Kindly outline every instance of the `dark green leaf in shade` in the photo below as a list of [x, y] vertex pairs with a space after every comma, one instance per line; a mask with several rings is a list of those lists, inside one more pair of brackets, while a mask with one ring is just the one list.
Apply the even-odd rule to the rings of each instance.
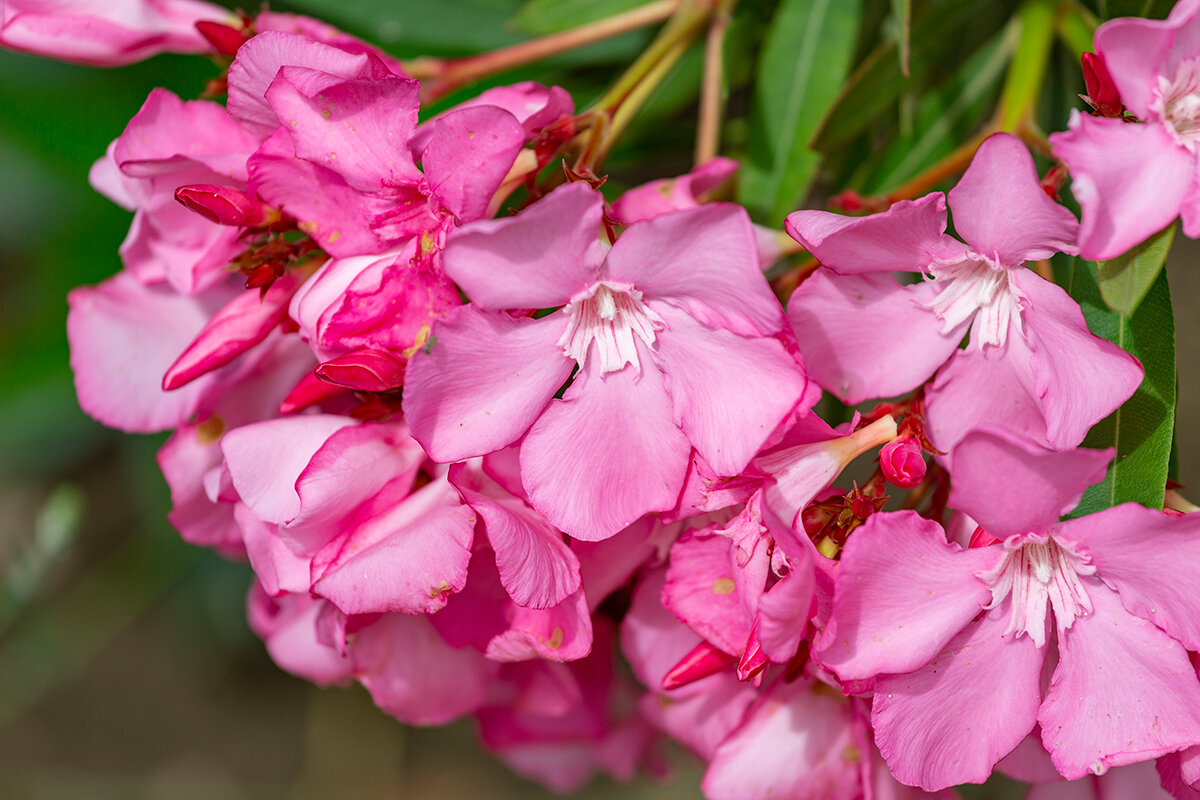
[[835, 101], [825, 113], [810, 141], [811, 148], [824, 154], [840, 148], [854, 138], [891, 113], [902, 94], [923, 84], [937, 85], [955, 74], [961, 65], [998, 31], [1012, 14], [1016, 4], [1009, 0], [981, 3], [970, 0], [944, 0], [925, 4], [914, 17], [911, 28], [910, 76], [906, 78], [896, 68], [898, 45], [894, 39], [881, 44], [854, 70]]
[[901, 71], [906, 77], [909, 73], [912, 14], [912, 0], [891, 0], [892, 12], [899, 29], [898, 34], [899, 61]]
[[784, 0], [771, 23], [758, 68], [758, 83], [752, 106], [750, 151], [741, 171], [738, 199], [762, 221], [779, 226], [789, 212], [795, 209], [813, 178], [820, 158], [806, 144], [823, 112], [835, 98], [838, 85], [849, 70], [852, 51], [855, 44], [861, 10], [860, 0]]
[[1175, 3], [1175, 0], [1100, 0], [1100, 9], [1102, 16], [1106, 19], [1134, 16], [1156, 19], [1162, 19], [1166, 17]]
[[1098, 262], [1099, 289], [1102, 297], [1109, 308], [1127, 317], [1132, 315], [1147, 293], [1162, 270], [1174, 238], [1175, 228], [1172, 224], [1127, 252], [1111, 260]]
[[1095, 448], [1113, 447], [1117, 452], [1104, 481], [1088, 489], [1072, 516], [1080, 516], [1131, 501], [1153, 508], [1162, 508], [1172, 449], [1176, 407], [1176, 385], [1174, 320], [1166, 271], [1161, 271], [1144, 300], [1129, 319], [1104, 306], [1091, 263], [1075, 260], [1068, 291], [1082, 306], [1089, 326], [1094, 333], [1116, 344], [1140, 360], [1145, 370], [1145, 379], [1133, 396], [1110, 416], [1095, 425], [1083, 442], [1083, 446]]

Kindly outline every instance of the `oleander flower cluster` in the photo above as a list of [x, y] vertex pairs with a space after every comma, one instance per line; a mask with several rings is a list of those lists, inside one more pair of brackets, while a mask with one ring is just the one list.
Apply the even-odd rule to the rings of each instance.
[[[1006, 132], [984, 139], [955, 185], [859, 217], [803, 208], [787, 217], [786, 234], [821, 265], [781, 299], [763, 274], [781, 257], [779, 241], [737, 204], [713, 199], [737, 169], [727, 158], [617, 194], [593, 173], [558, 166], [582, 118], [567, 90], [528, 82], [496, 87], [430, 116], [417, 81], [381, 50], [312, 19], [274, 13], [238, 18], [194, 0], [55, 3], [9, 0], [0, 27], [4, 45], [97, 65], [127, 63], [165, 49], [226, 57], [225, 101], [191, 99], [156, 89], [91, 171], [92, 186], [134, 214], [117, 276], [71, 293], [68, 331], [80, 405], [104, 424], [134, 433], [173, 431], [157, 456], [174, 505], [169, 519], [184, 539], [252, 566], [248, 619], [279, 667], [321, 685], [362, 683], [381, 710], [411, 725], [473, 718], [483, 743], [516, 771], [566, 792], [600, 771], [619, 778], [662, 767], [662, 744], [673, 738], [706, 762], [703, 791], [711, 799], [953, 796], [952, 787], [1005, 772], [1051, 797], [1062, 780], [1102, 797], [1200, 793], [1200, 517], [1130, 504], [1070, 517], [1087, 487], [1103, 479], [1115, 451], [1080, 447], [1089, 430], [1128, 400], [1144, 379], [1139, 360], [1089, 330], [1079, 305], [1044, 269], [1055, 253], [1111, 259], [1182, 215], [1186, 235], [1200, 234], [1195, 145], [1200, 115], [1200, 3], [1183, 0], [1166, 21], [1114, 20], [1099, 29], [1088, 76], [1094, 115], [1078, 113], [1050, 140], [1072, 179], [1083, 223], [1045, 187], [1026, 144]], [[822, 395], [856, 408], [844, 420], [821, 417]]]

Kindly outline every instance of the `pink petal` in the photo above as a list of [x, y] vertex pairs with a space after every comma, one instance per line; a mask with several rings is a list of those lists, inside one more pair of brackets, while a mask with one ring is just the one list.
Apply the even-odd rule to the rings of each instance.
[[1162, 124], [1127, 124], [1119, 120], [1078, 115], [1072, 114], [1069, 131], [1051, 134], [1050, 140], [1055, 156], [1066, 163], [1072, 175], [1072, 191], [1083, 210], [1078, 242], [1080, 256], [1089, 259], [1111, 259], [1127, 251], [1167, 225], [1180, 213], [1181, 204], [1196, 179], [1196, 157], [1173, 139]]
[[312, 40], [306, 36], [276, 31], [265, 31], [253, 37], [240, 48], [228, 74], [228, 106], [230, 114], [259, 139], [266, 139], [280, 126], [280, 120], [267, 102], [265, 95], [281, 68], [286, 66], [310, 68], [345, 78], [373, 77], [381, 79], [392, 75], [379, 59], [365, 53], [353, 54], [338, 48]]
[[[171, 175], [203, 165], [220, 179], [244, 182], [246, 178], [245, 159], [258, 147], [258, 140], [247, 134], [220, 104], [207, 101], [184, 101], [168, 90], [156, 87], [113, 145], [113, 158], [124, 175], [146, 179], [161, 174]], [[177, 180], [175, 186], [188, 182], [201, 182]]]
[[216, 439], [212, 438], [214, 423], [211, 418], [203, 423], [192, 423], [179, 427], [158, 451], [157, 461], [170, 490], [172, 506], [168, 519], [184, 541], [200, 546], [213, 548], [226, 557], [236, 559], [245, 556], [241, 533], [234, 520], [232, 504], [211, 501], [204, 492], [203, 478], [210, 470], [220, 469], [221, 453]]
[[211, 375], [177, 392], [166, 393], [160, 388], [164, 371], [205, 325], [215, 302], [224, 302], [225, 293], [192, 299], [160, 286], [146, 286], [125, 271], [97, 286], [80, 288], [70, 292], [67, 331], [78, 399], [83, 410], [109, 426], [131, 432], [154, 432], [182, 425], [203, 407], [207, 396], [219, 383], [219, 375]]
[[581, 580], [588, 598], [589, 606], [594, 612], [605, 599], [628, 584], [633, 577], [645, 564], [659, 557], [667, 536], [673, 538], [675, 534], [652, 515], [638, 520], [614, 536], [598, 542], [572, 541], [571, 550], [579, 560]]
[[305, 593], [270, 598], [257, 583], [252, 586], [247, 602], [247, 614], [250, 628], [264, 640], [272, 660], [282, 669], [323, 686], [348, 680], [352, 674], [352, 665], [349, 659], [334, 648], [319, 642], [316, 633], [317, 618], [327, 603]]
[[225, 8], [196, 0], [76, 0], [72, 2], [46, 2], [42, 0], [6, 0], [0, 10], [0, 43], [7, 48], [94, 66], [118, 66], [137, 62], [162, 52], [203, 53], [211, 50], [211, 44], [197, 32], [194, 23], [200, 20], [226, 20], [230, 15]]
[[648, 511], [665, 511], [674, 507], [682, 489], [691, 447], [673, 420], [670, 398], [665, 389], [664, 381], [645, 349], [639, 345], [642, 374], [638, 376], [633, 365], [603, 376], [581, 369], [561, 401], [553, 401], [530, 429], [521, 448], [521, 475], [532, 505], [557, 528], [577, 538], [592, 541], [610, 537]]
[[1183, 763], [1188, 760], [1194, 760], [1197, 748], [1193, 747], [1178, 753], [1168, 753], [1156, 761], [1156, 770], [1159, 774], [1162, 789], [1166, 792], [1168, 797], [1178, 800], [1199, 800], [1200, 792], [1189, 783], [1186, 775], [1182, 773]]
[[1152, 624], [1123, 610], [1116, 594], [1095, 578], [1082, 578], [1093, 607], [1093, 614], [1076, 618], [1059, 640], [1060, 660], [1039, 715], [1044, 741], [1057, 769], [1070, 780], [1092, 772], [1099, 774], [1109, 768], [1147, 760], [1200, 742], [1200, 685], [1184, 647]]
[[937, 375], [933, 383], [926, 391], [927, 433], [935, 447], [948, 454], [970, 430], [985, 425], [1001, 427], [1042, 443], [1046, 443], [1044, 414], [1033, 387], [1034, 379], [1030, 365], [1032, 354], [1022, 338], [1011, 334], [1003, 348], [969, 349], [956, 352]]
[[745, 721], [716, 750], [705, 774], [701, 789], [709, 800], [767, 800], [772, 797], [792, 800], [853, 800], [862, 797], [857, 760], [861, 757], [853, 738], [854, 712], [847, 701], [816, 691], [808, 681], [778, 682], [746, 713]]
[[476, 306], [488, 310], [545, 308], [564, 305], [575, 295], [587, 289], [596, 281], [600, 262], [599, 231], [604, 198], [584, 183], [571, 183], [556, 189], [515, 216], [475, 222], [460, 229], [447, 242], [442, 261], [446, 274], [459, 285]]
[[433, 122], [433, 134], [422, 158], [422, 166], [428, 180], [431, 194], [462, 223], [485, 217], [492, 197], [506, 176], [525, 140], [525, 132], [515, 117], [505, 110], [490, 105], [450, 111]]
[[297, 156], [338, 173], [354, 190], [377, 193], [385, 183], [417, 182], [421, 176], [404, 145], [416, 125], [419, 86], [415, 80], [391, 76], [379, 79], [363, 78], [344, 80], [337, 75], [302, 67], [284, 66], [265, 93], [266, 99], [292, 136]]
[[237, 503], [233, 508], [233, 516], [241, 532], [247, 557], [262, 588], [267, 594], [276, 597], [286, 594], [307, 594], [311, 586], [309, 561], [291, 551], [279, 536], [279, 525], [261, 521], [244, 503]]
[[[668, 325], [656, 335], [658, 361], [664, 371], [676, 421], [698, 452], [719, 475], [739, 475], [781, 422], [793, 412], [807, 388], [803, 366], [774, 337], [754, 338], [744, 337], [724, 329], [705, 327], [683, 312], [659, 301], [650, 306]], [[753, 392], [746, 392], [746, 386], [754, 386]]]
[[1088, 328], [1078, 304], [1060, 287], [1028, 271], [1021, 271], [1013, 277], [1028, 302], [1023, 318], [1033, 357], [1034, 390], [1042, 400], [1049, 443], [1060, 450], [1078, 445], [1093, 425], [1110, 414], [1134, 393], [1143, 380], [1144, 373], [1138, 361], [1115, 345], [1092, 334]]
[[394, 480], [357, 511], [344, 527], [344, 539], [336, 539], [313, 560], [313, 592], [327, 598], [346, 614], [361, 614], [381, 612], [433, 613], [444, 607], [449, 594], [460, 591], [466, 582], [475, 522], [474, 512], [459, 501], [452, 488], [442, 480], [409, 495], [411, 476], [402, 476]]
[[796, 655], [808, 629], [807, 624], [815, 609], [815, 576], [811, 561], [804, 563], [792, 563], [789, 573], [763, 594], [759, 601], [757, 622], [760, 647], [765, 655], [775, 663], [787, 663]]
[[722, 157], [715, 157], [696, 167], [688, 174], [675, 178], [656, 180], [629, 190], [613, 202], [612, 210], [613, 218], [622, 223], [628, 225], [638, 221], [647, 220], [664, 213], [700, 205], [701, 196], [720, 186], [736, 172], [738, 165], [736, 161]]
[[[739, 588], [730, 540], [722, 536], [686, 534], [671, 548], [667, 579], [662, 592], [662, 604], [692, 630], [727, 654], [737, 656], [741, 654], [750, 633], [750, 621]], [[763, 588], [760, 582], [756, 592], [761, 593]]]
[[562, 535], [518, 498], [513, 498], [508, 502], [498, 502], [478, 492], [458, 486], [466, 503], [478, 513], [495, 554], [501, 582], [517, 606], [540, 609], [547, 609], [557, 605], [580, 588], [579, 561], [562, 539]]
[[472, 648], [453, 649], [439, 636], [426, 617], [401, 614], [387, 614], [358, 632], [351, 651], [357, 679], [365, 686], [380, 709], [409, 724], [428, 725], [444, 724], [479, 707], [484, 701], [487, 688], [494, 676], [497, 667]]
[[286, 274], [273, 283], [264, 295], [256, 289], [244, 291], [219, 310], [215, 312], [194, 340], [165, 372], [162, 382], [163, 391], [173, 391], [229, 363], [264, 340], [275, 327], [286, 317], [288, 304], [297, 287], [297, 280], [293, 274]]
[[602, 270], [606, 278], [630, 284], [649, 298], [665, 300], [711, 328], [724, 328], [744, 336], [766, 336], [780, 331], [783, 320], [782, 310], [759, 268], [754, 232], [744, 208], [732, 204], [712, 203], [667, 214], [630, 226], [611, 248]]
[[1123, 103], [1136, 116], [1144, 120], [1158, 117], [1150, 110], [1158, 95], [1158, 80], [1160, 76], [1173, 77], [1170, 63], [1175, 26], [1160, 20], [1121, 18], [1111, 20], [1098, 28], [1094, 37], [1095, 51], [1102, 56]]
[[590, 653], [592, 642], [592, 624], [583, 590], [579, 589], [556, 606], [546, 609], [514, 607], [509, 629], [493, 638], [486, 648], [487, 657], [495, 661], [508, 662], [540, 658], [556, 661], [568, 661], [582, 658]]
[[992, 536], [1003, 539], [1012, 534], [1047, 530], [1078, 503], [1087, 487], [1103, 479], [1114, 451], [1080, 449], [1064, 452], [1051, 451], [1002, 428], [981, 428], [971, 432], [955, 448], [953, 455], [952, 486], [949, 503], [952, 507], [969, 515]]
[[314, 455], [335, 432], [354, 423], [353, 418], [317, 414], [275, 419], [240, 427], [225, 434], [220, 443], [232, 480], [240, 498], [260, 520], [274, 524], [286, 524], [300, 513], [300, 499], [295, 490], [296, 482]]
[[403, 403], [404, 413], [414, 435], [434, 460], [446, 463], [498, 450], [516, 441], [542, 415], [547, 403], [571, 373], [573, 363], [556, 343], [566, 322], [557, 316], [536, 320], [486, 312], [471, 304], [456, 310], [435, 324], [426, 345], [414, 354], [408, 365]]
[[1055, 535], [1073, 542], [1089, 555], [1101, 579], [1119, 594], [1123, 606], [1129, 613], [1150, 621], [1193, 651], [1200, 650], [1200, 582], [1190, 565], [1200, 564], [1200, 518], [1190, 514], [1174, 517], [1130, 502], [1093, 514], [1065, 522], [1055, 530]]
[[1034, 726], [1041, 698], [1040, 673], [1046, 650], [1035, 647], [1028, 637], [1011, 638], [1003, 634], [1010, 614], [1007, 601], [977, 622], [969, 624], [923, 667], [913, 673], [883, 677], [876, 681], [872, 717], [878, 746], [894, 776], [902, 782], [934, 791], [961, 783], [982, 783], [989, 777], [996, 763], [1020, 743]]
[[884, 673], [906, 673], [924, 666], [981, 611], [990, 599], [990, 591], [975, 574], [995, 563], [1002, 554], [998, 549], [964, 550], [947, 542], [940, 526], [909, 511], [876, 513], [848, 539], [837, 574], [832, 617], [817, 643], [816, 654], [822, 664], [836, 672], [842, 680], [865, 679]]
[[785, 227], [788, 233], [805, 247], [820, 263], [841, 274], [854, 274], [866, 272], [923, 271], [932, 261], [932, 252], [944, 246], [949, 238], [945, 233], [947, 223], [945, 196], [941, 193], [933, 193], [912, 201], [905, 200], [895, 203], [885, 212], [864, 217], [853, 217], [821, 211], [801, 210], [789, 214]]
[[286, 130], [281, 129], [267, 140], [248, 161], [249, 188], [263, 199], [299, 220], [299, 227], [334, 257], [340, 257], [382, 252], [389, 247], [369, 226], [369, 222], [379, 210], [369, 197], [351, 188], [336, 172], [296, 157], [291, 136]]
[[980, 146], [966, 172], [948, 196], [956, 232], [977, 252], [996, 258], [1003, 264], [1015, 267], [1023, 262], [1048, 258], [1056, 252], [1073, 253], [1078, 225], [1074, 215], [1066, 208], [1053, 201], [1042, 188], [1033, 160], [1023, 143], [1011, 134], [999, 133], [987, 138]]
[[928, 307], [937, 291], [933, 284], [925, 283], [901, 286], [891, 274], [836, 275], [827, 270], [819, 270], [800, 285], [788, 301], [788, 314], [812, 378], [847, 403], [856, 404], [870, 398], [902, 395], [922, 383], [955, 352], [969, 325], [968, 321], [948, 333], [941, 333], [941, 323]]

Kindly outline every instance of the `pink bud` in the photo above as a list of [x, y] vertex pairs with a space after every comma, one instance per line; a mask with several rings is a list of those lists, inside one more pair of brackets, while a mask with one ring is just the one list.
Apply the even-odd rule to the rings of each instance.
[[768, 658], [762, 650], [758, 635], [758, 623], [756, 619], [737, 667], [737, 676], [740, 681], [747, 681], [761, 674], [770, 663]]
[[726, 668], [735, 662], [736, 658], [728, 654], [705, 641], [701, 642], [687, 654], [673, 667], [667, 672], [662, 681], [662, 689], [668, 691], [673, 690], [710, 676]]
[[880, 451], [880, 463], [883, 472], [888, 481], [901, 488], [913, 488], [925, 478], [926, 467], [921, 444], [913, 437], [903, 434], [882, 447]]
[[280, 218], [279, 212], [233, 187], [200, 184], [179, 187], [175, 193], [175, 198], [187, 208], [218, 224], [241, 227], [260, 227], [277, 222]]
[[208, 20], [202, 20], [195, 23], [196, 29], [214, 48], [220, 54], [228, 56], [235, 56], [240, 46], [248, 40], [247, 32], [242, 29], [221, 23]]
[[317, 377], [327, 382], [358, 391], [381, 392], [392, 390], [403, 385], [407, 362], [384, 351], [370, 348], [362, 348], [324, 362], [318, 366], [315, 373]]
[[307, 373], [280, 404], [279, 413], [284, 415], [291, 414], [322, 403], [347, 393], [344, 388], [320, 379], [313, 373]]
[[1088, 100], [1100, 116], [1120, 118], [1124, 116], [1124, 108], [1117, 88], [1108, 70], [1103, 57], [1095, 53], [1083, 53], [1081, 59]]

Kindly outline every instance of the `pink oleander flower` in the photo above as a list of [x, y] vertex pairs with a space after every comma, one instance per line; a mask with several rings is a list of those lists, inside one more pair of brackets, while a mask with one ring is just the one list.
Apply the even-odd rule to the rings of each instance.
[[930, 789], [985, 780], [997, 763], [1037, 726], [1054, 767], [1069, 780], [1150, 759], [1200, 743], [1200, 682], [1186, 652], [1200, 646], [1197, 563], [1200, 558], [1200, 519], [1171, 516], [1131, 503], [1060, 523], [1059, 516], [1074, 507], [1086, 486], [1102, 477], [1111, 451], [1050, 452], [998, 428], [973, 432], [954, 449], [951, 505], [973, 517], [998, 542], [965, 550], [949, 542], [941, 527], [910, 512], [878, 513], [850, 538], [837, 571], [832, 614], [814, 655], [842, 679], [874, 690], [872, 721], [881, 751], [898, 780]]
[[[1041, 188], [1030, 154], [1014, 136], [999, 133], [985, 140], [960, 182], [948, 195], [955, 228], [966, 244], [946, 235], [946, 201], [941, 193], [895, 204], [889, 211], [865, 217], [848, 217], [820, 211], [797, 211], [788, 217], [787, 228], [825, 267], [800, 285], [789, 301], [788, 312], [813, 378], [848, 403], [907, 393], [938, 373], [925, 394], [929, 437], [938, 450], [949, 451], [969, 430], [986, 423], [1001, 425], [1061, 449], [1077, 445], [1093, 424], [1109, 414], [1134, 392], [1144, 376], [1135, 358], [1089, 332], [1078, 305], [1063, 290], [1022, 265], [1058, 252], [1072, 252], [1077, 223], [1069, 211], [1051, 200]], [[889, 273], [894, 270], [922, 273], [926, 280], [903, 286]], [[969, 335], [968, 347], [958, 346]]]
[[[521, 479], [533, 506], [559, 529], [583, 540], [605, 539], [649, 511], [665, 511], [677, 504], [693, 446], [718, 474], [737, 475], [801, 400], [807, 387], [803, 366], [778, 338], [784, 325], [783, 313], [757, 268], [752, 230], [744, 211], [728, 204], [703, 206], [632, 225], [609, 249], [600, 239], [603, 198], [583, 183], [562, 186], [516, 216], [466, 225], [447, 243], [445, 271], [472, 301], [433, 325], [427, 345], [412, 356], [406, 379], [404, 410], [414, 435], [436, 461], [450, 462], [494, 451], [520, 440]], [[528, 310], [556, 307], [559, 312], [531, 318]], [[554, 396], [574, 376], [560, 400]]]
[[1181, 0], [1166, 20], [1123, 18], [1108, 21], [1095, 32], [1095, 51], [1119, 93], [1119, 99], [1137, 121], [1123, 117], [1083, 115], [1073, 110], [1067, 131], [1049, 136], [1055, 156], [1065, 162], [1072, 176], [1072, 190], [1083, 211], [1078, 243], [1080, 256], [1092, 259], [1110, 259], [1120, 255], [1182, 216], [1184, 234], [1193, 238], [1200, 236], [1200, 95], [1200, 2]]
[[5, 0], [0, 6], [0, 44], [12, 49], [95, 66], [117, 66], [133, 63], [163, 52], [202, 53], [212, 50], [212, 46], [196, 28], [197, 21], [232, 21], [236, 19], [227, 9], [199, 0]]

